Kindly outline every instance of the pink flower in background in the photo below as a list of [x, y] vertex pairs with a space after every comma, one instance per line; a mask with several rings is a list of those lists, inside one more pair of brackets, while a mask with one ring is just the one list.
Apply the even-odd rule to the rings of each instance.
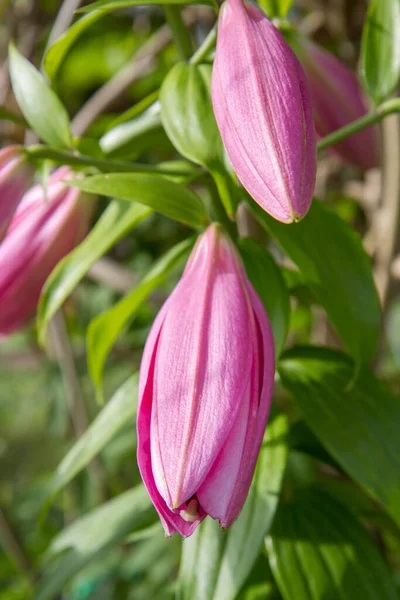
[[[334, 55], [305, 38], [297, 36], [293, 38], [293, 47], [305, 71], [313, 105], [315, 125], [318, 136], [323, 137], [336, 130], [365, 115], [368, 111], [368, 105], [361, 86], [353, 72]], [[330, 149], [338, 154], [347, 162], [365, 169], [379, 166], [379, 149], [378, 130], [376, 126], [372, 126], [357, 133], [334, 145]]]
[[223, 142], [233, 167], [241, 183], [260, 206], [278, 220], [287, 223], [298, 220], [305, 215], [310, 205], [314, 188], [316, 169], [316, 145], [311, 102], [304, 73], [298, 60], [280, 33], [259, 9], [251, 5], [245, 6], [241, 0], [227, 0], [220, 13], [218, 28], [217, 46], [212, 77], [212, 98], [214, 111]]
[[158, 314], [146, 343], [140, 371], [139, 404], [137, 424], [138, 436], [138, 463], [144, 483], [158, 512], [167, 535], [177, 532], [188, 537], [207, 515], [219, 520], [221, 527], [229, 527], [237, 517], [246, 499], [266, 425], [272, 397], [274, 374], [274, 345], [269, 321], [263, 305], [247, 278], [240, 259], [232, 243], [216, 225], [211, 225], [199, 239], [188, 262], [181, 280]]
[[23, 195], [32, 183], [34, 173], [34, 169], [27, 161], [20, 146], [15, 145], [8, 146], [0, 150], [0, 242], [4, 236], [14, 213]]
[[20, 203], [8, 229], [7, 233], [0, 246], [0, 335], [8, 335], [24, 325], [28, 319], [34, 316], [41, 290], [47, 278], [57, 263], [77, 245], [87, 233], [93, 204], [89, 199], [83, 197], [79, 190], [66, 186], [61, 180], [73, 175], [69, 168], [63, 167], [53, 173], [49, 179], [46, 198], [42, 186], [36, 185], [27, 192]]

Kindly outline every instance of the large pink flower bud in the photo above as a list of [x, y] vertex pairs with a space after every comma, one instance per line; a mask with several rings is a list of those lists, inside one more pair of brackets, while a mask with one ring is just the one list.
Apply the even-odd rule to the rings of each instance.
[[92, 208], [92, 202], [83, 197], [79, 190], [66, 186], [61, 180], [73, 175], [68, 168], [63, 167], [54, 172], [49, 179], [46, 198], [42, 186], [36, 185], [26, 193], [19, 205], [0, 247], [0, 335], [8, 335], [22, 326], [34, 315], [42, 287], [55, 265], [79, 243], [87, 232]]
[[0, 242], [4, 236], [10, 222], [19, 202], [24, 194], [31, 184], [33, 177], [34, 169], [27, 161], [20, 146], [14, 145], [0, 149]]
[[[368, 105], [361, 86], [353, 72], [334, 55], [305, 38], [296, 37], [293, 38], [293, 47], [305, 71], [312, 100], [316, 130], [319, 137], [323, 137], [336, 130], [364, 116], [368, 111]], [[378, 131], [376, 125], [358, 132], [330, 148], [339, 155], [347, 162], [365, 169], [371, 168], [379, 164], [379, 150]]]
[[304, 73], [300, 64], [281, 34], [259, 9], [250, 5], [245, 6], [241, 0], [227, 0], [220, 13], [217, 44], [212, 77], [212, 98], [214, 111], [223, 142], [233, 167], [241, 183], [260, 206], [278, 220], [288, 223], [298, 220], [304, 216], [310, 205], [315, 182], [316, 164], [315, 136], [311, 103]]
[[269, 321], [263, 305], [247, 278], [240, 259], [233, 245], [216, 225], [211, 225], [199, 239], [179, 283], [156, 318], [145, 347], [140, 372], [138, 423], [138, 462], [143, 480], [168, 535], [178, 532], [183, 536], [190, 536], [206, 515], [219, 520], [221, 527], [229, 527], [239, 514], [249, 490], [271, 403], [274, 374], [274, 345]]

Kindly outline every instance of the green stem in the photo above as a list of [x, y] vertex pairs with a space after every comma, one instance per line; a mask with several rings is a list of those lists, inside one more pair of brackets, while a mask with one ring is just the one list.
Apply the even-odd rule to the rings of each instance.
[[216, 182], [212, 183], [211, 181], [210, 189], [211, 199], [211, 212], [210, 217], [212, 221], [217, 221], [222, 225], [235, 243], [238, 237], [238, 233], [236, 223], [229, 218], [221, 201], [220, 195], [217, 189]]
[[192, 46], [192, 42], [189, 31], [183, 21], [181, 13], [181, 8], [178, 6], [168, 5], [164, 5], [164, 10], [167, 22], [171, 29], [173, 34], [174, 40], [180, 59], [184, 61], [190, 58], [193, 50]]
[[390, 114], [400, 112], [400, 98], [393, 98], [383, 103], [370, 113], [324, 137], [318, 142], [317, 147], [318, 151], [325, 149], [330, 146], [340, 142], [350, 136], [380, 121]]
[[231, 220], [235, 220], [236, 207], [233, 199], [231, 193], [227, 179], [228, 176], [222, 173], [219, 170], [215, 169], [210, 172], [214, 180], [223, 206], [228, 216]]
[[215, 24], [199, 48], [195, 52], [190, 59], [190, 63], [195, 65], [199, 64], [204, 61], [204, 60], [215, 46], [217, 35], [217, 24]]
[[94, 167], [103, 172], [120, 172], [143, 173], [156, 173], [164, 175], [180, 175], [184, 176], [188, 174], [188, 171], [173, 165], [167, 166], [155, 166], [139, 163], [99, 159], [70, 152], [56, 149], [42, 145], [34, 145], [26, 149], [28, 157], [32, 159], [48, 159], [61, 164], [67, 164], [71, 166]]

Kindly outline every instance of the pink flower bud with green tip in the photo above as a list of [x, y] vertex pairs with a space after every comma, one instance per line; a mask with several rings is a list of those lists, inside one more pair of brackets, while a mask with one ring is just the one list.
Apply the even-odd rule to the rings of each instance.
[[[332, 53], [303, 37], [292, 35], [289, 39], [305, 71], [311, 96], [313, 106], [315, 125], [318, 137], [323, 137], [364, 116], [368, 111], [368, 105], [363, 90], [354, 73]], [[330, 150], [338, 154], [344, 161], [364, 169], [376, 167], [379, 163], [379, 147], [378, 130], [376, 126], [372, 126], [350, 136], [341, 142], [331, 146]]]
[[274, 374], [274, 343], [268, 318], [263, 305], [247, 278], [240, 258], [232, 243], [214, 223], [199, 238], [180, 281], [158, 314], [146, 343], [140, 370], [139, 403], [137, 423], [138, 439], [138, 462], [143, 481], [159, 515], [167, 535], [177, 532], [186, 537], [192, 534], [200, 522], [208, 515], [219, 521], [222, 527], [229, 527], [238, 516], [247, 496], [266, 425], [272, 397]]
[[260, 206], [277, 220], [287, 223], [300, 220], [306, 213], [311, 203], [316, 173], [316, 145], [311, 102], [304, 72], [299, 62], [279, 31], [257, 7], [245, 4], [240, 0], [227, 0], [219, 15], [217, 46], [212, 76], [212, 99], [215, 116], [228, 156], [241, 183]]
[[4, 148], [0, 150], [0, 241], [2, 240], [14, 213], [22, 197], [32, 183], [34, 172], [34, 168], [27, 162], [22, 147], [15, 145]]
[[6, 336], [20, 328], [34, 315], [43, 285], [57, 263], [77, 245], [87, 233], [93, 208], [93, 202], [83, 197], [80, 191], [66, 185], [61, 180], [74, 176], [69, 168], [62, 167], [50, 175], [46, 197], [42, 187], [38, 185], [31, 188], [24, 196], [20, 202], [0, 247], [0, 336]]

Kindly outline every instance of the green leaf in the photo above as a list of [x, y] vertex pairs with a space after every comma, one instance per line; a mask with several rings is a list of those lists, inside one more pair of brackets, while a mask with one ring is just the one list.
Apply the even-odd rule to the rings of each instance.
[[291, 393], [302, 411], [306, 421], [322, 444], [348, 474], [370, 494], [380, 502], [398, 523], [400, 523], [400, 437], [398, 433], [398, 424], [400, 420], [400, 404], [398, 400], [384, 384], [377, 379], [367, 367], [361, 366], [356, 381], [354, 381], [354, 364], [344, 355], [328, 349], [311, 348], [295, 349], [284, 354], [279, 367], [282, 383]]
[[381, 314], [379, 301], [373, 278], [371, 262], [363, 248], [358, 234], [328, 206], [318, 200], [314, 200], [310, 210], [301, 222], [289, 225], [280, 223], [271, 217], [251, 200], [250, 206], [259, 221], [276, 240], [301, 271], [306, 282], [319, 303], [323, 306], [330, 320], [350, 352], [358, 362], [370, 361], [376, 352], [380, 331]]
[[37, 586], [33, 600], [51, 600], [64, 588], [65, 584], [93, 559], [100, 559], [104, 553], [117, 544], [128, 534], [148, 526], [154, 519], [155, 515], [153, 507], [144, 486], [139, 485], [100, 506], [67, 527], [54, 539], [48, 552], [49, 557], [55, 557], [45, 570], [40, 582]]
[[263, 539], [270, 527], [279, 499], [280, 491], [287, 458], [287, 448], [285, 442], [287, 430], [287, 423], [285, 415], [277, 415], [268, 425], [259, 457], [253, 483], [244, 507], [237, 521], [226, 531], [221, 530], [216, 521], [207, 519], [183, 545], [178, 598], [182, 600], [234, 600], [250, 572], [259, 554]]
[[46, 52], [43, 63], [44, 69], [50, 80], [54, 80], [57, 73], [67, 53], [79, 37], [83, 34], [86, 29], [106, 14], [106, 11], [94, 11], [87, 15], [86, 15], [76, 22], [55, 41]]
[[0, 120], [5, 120], [10, 121], [18, 125], [21, 125], [26, 128], [29, 127], [25, 120], [19, 115], [15, 113], [7, 108], [3, 106], [0, 106]]
[[188, 253], [193, 244], [193, 239], [188, 239], [175, 246], [156, 262], [141, 282], [129, 293], [109, 310], [95, 318], [89, 325], [87, 336], [87, 356], [90, 375], [98, 393], [101, 394], [102, 380], [104, 365], [110, 351], [124, 327], [133, 319], [137, 311], [153, 290], [164, 282], [173, 269], [177, 266]]
[[180, 62], [171, 69], [165, 79], [160, 92], [161, 114], [162, 122], [169, 138], [178, 151], [186, 158], [211, 170], [217, 165], [223, 164], [224, 154], [222, 142], [213, 112], [210, 89], [212, 66], [207, 64], [197, 65]]
[[9, 48], [9, 56], [10, 74], [13, 90], [18, 104], [24, 116], [34, 131], [45, 141], [52, 146], [62, 148], [70, 148], [72, 143], [68, 113], [54, 92], [45, 82], [42, 76], [32, 64], [19, 53], [12, 43]]
[[140, 205], [133, 205], [123, 212], [123, 208], [120, 202], [112, 201], [84, 241], [62, 260], [58, 264], [47, 279], [42, 291], [37, 314], [37, 324], [40, 341], [44, 343], [48, 324], [50, 320], [62, 305], [93, 264], [122, 238], [147, 217], [152, 211]]
[[106, 10], [114, 10], [133, 6], [148, 5], [185, 5], [202, 4], [214, 7], [218, 6], [214, 0], [165, 0], [161, 1], [159, 0], [100, 0], [91, 4], [90, 4], [79, 9], [77, 12], [90, 12], [97, 9]]
[[184, 223], [196, 229], [200, 228], [207, 223], [207, 217], [201, 202], [196, 194], [183, 186], [157, 174], [121, 173], [112, 173], [96, 175], [77, 180], [69, 180], [65, 183], [87, 192], [120, 198], [120, 199], [144, 204], [170, 218]]
[[377, 104], [388, 98], [400, 81], [400, 0], [373, 0], [369, 6], [363, 32], [361, 54], [361, 73], [365, 87]]
[[369, 600], [399, 600], [388, 569], [371, 538], [351, 513], [343, 506], [328, 495], [312, 489], [296, 490], [291, 502], [281, 504], [276, 514], [270, 536], [266, 541], [272, 571], [284, 600], [352, 600], [357, 598]]
[[108, 443], [127, 423], [134, 423], [137, 407], [138, 375], [134, 374], [122, 384], [110, 400], [93, 421], [85, 432], [75, 443], [63, 459], [55, 471], [50, 487], [50, 494], [51, 498], [77, 475]]
[[247, 238], [242, 238], [239, 242], [239, 247], [246, 270], [248, 276], [255, 289], [263, 302], [268, 314], [270, 320], [275, 342], [275, 352], [277, 357], [280, 355], [287, 336], [289, 323], [290, 309], [290, 298], [282, 273], [269, 252], [263, 246], [253, 239]]
[[284, 19], [287, 15], [291, 8], [293, 4], [294, 0], [260, 0], [261, 7], [262, 6], [270, 18], [279, 18]]

